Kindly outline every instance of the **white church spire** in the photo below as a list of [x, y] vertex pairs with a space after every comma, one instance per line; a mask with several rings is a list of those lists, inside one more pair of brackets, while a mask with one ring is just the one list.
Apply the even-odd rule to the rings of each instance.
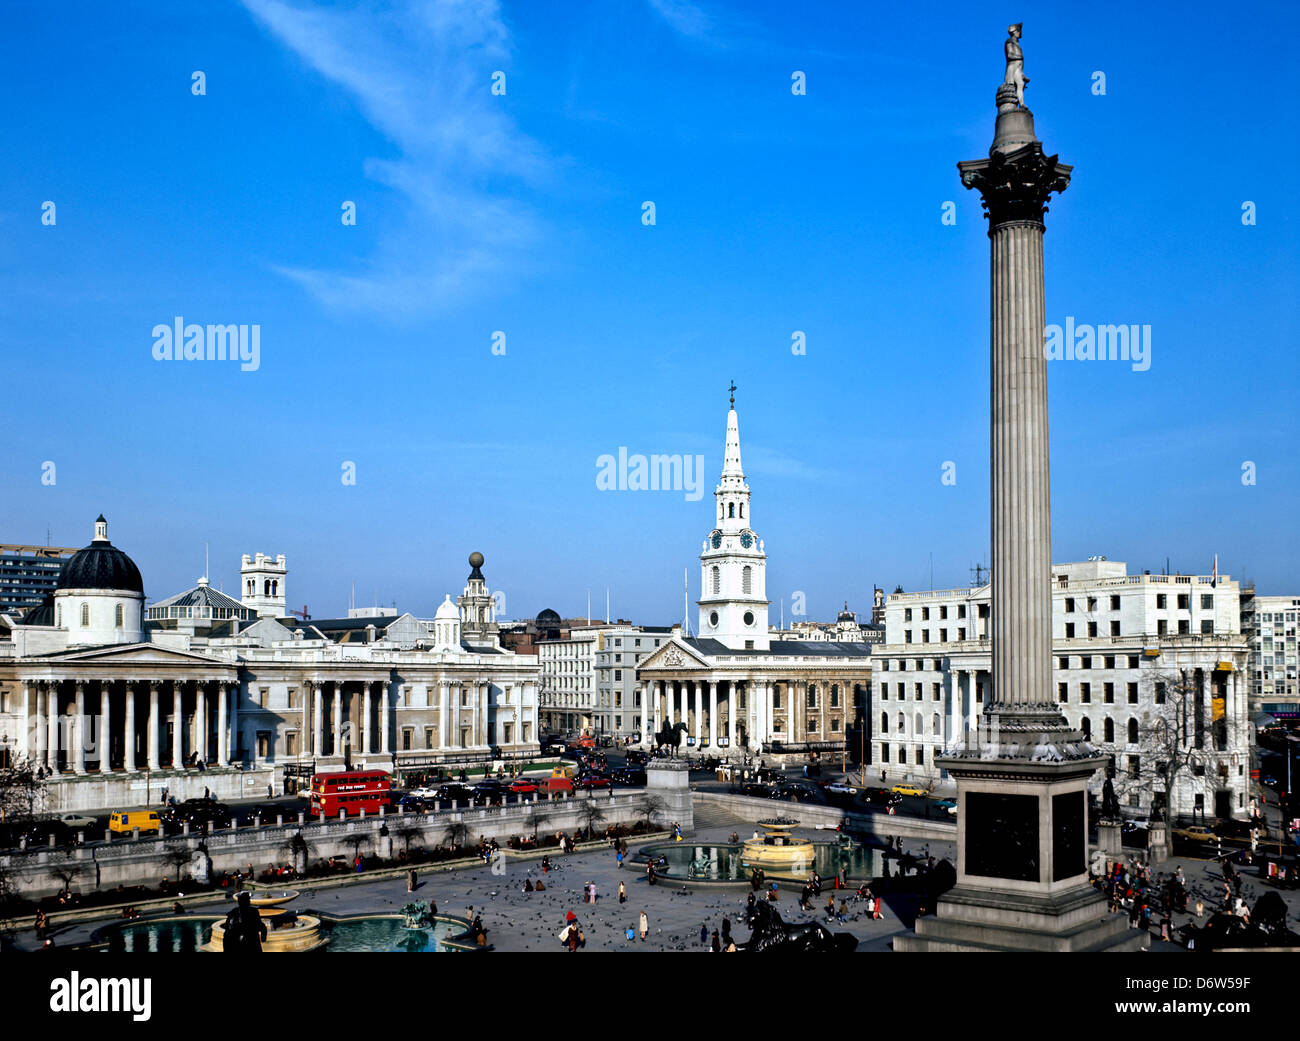
[[716, 639], [731, 648], [765, 650], [769, 643], [767, 622], [769, 602], [765, 594], [765, 554], [761, 540], [751, 527], [749, 488], [742, 468], [737, 414], [734, 405], [735, 382], [729, 388], [731, 393], [722, 472], [716, 490], [716, 526], [705, 541], [701, 556], [702, 574], [698, 633], [700, 637]]

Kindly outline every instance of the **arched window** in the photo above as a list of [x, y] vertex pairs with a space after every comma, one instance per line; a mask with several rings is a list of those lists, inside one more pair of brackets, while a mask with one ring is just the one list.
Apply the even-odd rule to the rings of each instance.
[[712, 592], [716, 595], [720, 593], [720, 568], [717, 566], [713, 566], [711, 570], [712, 578]]
[[731, 503], [729, 506], [729, 517], [734, 519], [735, 515], [735, 503]]
[[740, 518], [744, 519], [744, 506], [743, 501], [740, 505], [740, 510], [739, 514]]
[[269, 596], [271, 595], [271, 583], [269, 579], [264, 581], [264, 595]]
[[1128, 734], [1127, 737], [1129, 744], [1137, 744], [1139, 739], [1138, 721], [1134, 718], [1130, 718], [1127, 725]]
[[123, 605], [119, 603], [120, 604], [115, 605], [115, 627], [119, 629], [123, 627], [124, 621], [124, 612]]
[[80, 609], [81, 627], [89, 627], [90, 622], [89, 609], [88, 604], [83, 602]]
[[942, 732], [941, 720], [939, 714], [935, 713], [932, 717], [932, 727], [931, 732], [933, 736], [941, 736]]
[[752, 593], [752, 567], [747, 565], [743, 568], [742, 577], [742, 592], [747, 595]]
[[922, 716], [919, 712], [914, 715], [914, 735], [919, 736], [924, 733]]
[[885, 734], [889, 733], [889, 726], [888, 715], [886, 712], [882, 712], [881, 717], [881, 733]]
[[278, 596], [278, 580], [272, 580], [272, 596]]
[[1091, 738], [1091, 722], [1090, 717], [1084, 716], [1081, 721], [1081, 730], [1086, 740]]
[[897, 732], [903, 735], [906, 731], [905, 726], [905, 715], [901, 712], [897, 714], [896, 721]]
[[1112, 718], [1108, 717], [1104, 719], [1103, 728], [1103, 741], [1106, 743], [1114, 743], [1114, 724]]

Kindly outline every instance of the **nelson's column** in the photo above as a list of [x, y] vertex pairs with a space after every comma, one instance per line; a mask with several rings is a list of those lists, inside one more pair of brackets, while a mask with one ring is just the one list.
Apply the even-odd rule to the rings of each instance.
[[1087, 780], [1104, 760], [1062, 716], [1052, 698], [1049, 460], [1043, 252], [1044, 217], [1049, 194], [1067, 189], [1072, 168], [1045, 154], [1023, 99], [1025, 85], [1019, 23], [1008, 30], [1005, 82], [997, 89], [995, 134], [988, 158], [958, 163], [963, 185], [981, 192], [991, 243], [991, 368], [992, 692], [976, 730], [967, 733], [963, 746], [936, 761], [956, 779], [958, 791], [958, 883], [939, 900], [934, 917], [917, 918], [915, 932], [895, 939], [899, 951], [1117, 950], [1143, 947], [1145, 937], [1130, 930], [1125, 916], [1109, 914], [1103, 897], [1088, 882]]

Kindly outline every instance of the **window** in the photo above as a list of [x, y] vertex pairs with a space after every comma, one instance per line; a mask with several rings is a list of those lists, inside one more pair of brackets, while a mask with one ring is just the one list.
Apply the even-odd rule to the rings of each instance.
[[1104, 659], [1104, 668], [1109, 669], [1115, 669], [1115, 658], [1112, 656], [1106, 656]]
[[1081, 726], [1080, 728], [1086, 741], [1091, 739], [1091, 722], [1089, 717], [1085, 716], [1081, 720]]
[[816, 685], [810, 684], [807, 689], [807, 708], [817, 708], [817, 690]]
[[1110, 600], [1110, 606], [1111, 610], [1120, 610], [1120, 595], [1111, 595]]
[[1091, 685], [1087, 682], [1082, 682], [1080, 685], [1080, 703], [1090, 703], [1090, 691]]
[[1088, 636], [1091, 638], [1095, 638], [1098, 634], [1098, 623], [1094, 622], [1088, 622]]
[[735, 515], [735, 504], [731, 503], [729, 506], [729, 517], [734, 519]]
[[1129, 682], [1127, 685], [1127, 699], [1129, 704], [1137, 704], [1138, 700], [1138, 684], [1135, 682]]
[[711, 570], [712, 588], [712, 592], [716, 595], [720, 593], [720, 568], [717, 566], [713, 566]]
[[1157, 634], [1161, 636], [1167, 635], [1168, 627], [1168, 622], [1164, 619], [1159, 619], [1157, 622]]
[[922, 607], [922, 621], [926, 621], [930, 619], [930, 609], [927, 607]]
[[1075, 610], [1075, 603], [1074, 598], [1065, 598], [1065, 613], [1073, 613]]
[[80, 609], [81, 625], [83, 627], [89, 627], [90, 622], [89, 617], [89, 605], [83, 602]]
[[[882, 711], [881, 718], [881, 734], [889, 733], [889, 723], [888, 714]], [[887, 746], [882, 746], [882, 748], [887, 748]]]
[[299, 734], [295, 731], [289, 731], [285, 733], [286, 751], [286, 756], [290, 758], [296, 757], [299, 753]]
[[1202, 634], [1209, 634], [1213, 633], [1213, 619], [1202, 619], [1200, 622], [1200, 630]]
[[742, 575], [742, 594], [749, 595], [752, 591], [752, 570], [751, 566], [747, 565], [743, 568]]
[[1190, 594], [1178, 594], [1177, 601], [1177, 606], [1179, 610], [1188, 610], [1189, 608]]
[[1097, 610], [1098, 600], [1096, 597], [1087, 597], [1087, 608], [1089, 612], [1094, 612]]
[[1138, 723], [1135, 718], [1129, 718], [1127, 726], [1127, 739], [1129, 744], [1137, 744], [1139, 739], [1139, 732]]
[[1156, 599], [1156, 608], [1159, 610], [1167, 609], [1167, 594], [1157, 594]]
[[1071, 639], [1075, 637], [1075, 628], [1074, 623], [1068, 621], [1065, 625], [1065, 636], [1067, 639]]
[[424, 728], [424, 747], [426, 750], [430, 750], [434, 748], [434, 729], [431, 725]]
[[1205, 610], [1212, 610], [1214, 605], [1214, 599], [1212, 594], [1201, 594], [1201, 608]]
[[1155, 697], [1154, 699], [1156, 704], [1164, 704], [1166, 701], [1166, 686], [1164, 682], [1160, 681], [1155, 683]]
[[1063, 704], [1068, 703], [1068, 683], [1058, 683], [1058, 701]]
[[912, 609], [906, 608], [904, 611], [904, 621], [908, 622], [912, 621]]
[[1138, 669], [1140, 661], [1139, 656], [1135, 655], [1128, 656], [1128, 668], [1133, 669]]
[[401, 732], [402, 736], [402, 749], [408, 751], [412, 749], [413, 735], [413, 728], [409, 727], [404, 727]]
[[935, 701], [942, 701], [942, 686], [938, 683], [934, 683], [932, 686], [932, 699]]
[[1110, 636], [1121, 636], [1121, 622], [1118, 620], [1112, 620], [1110, 623]]
[[1128, 774], [1130, 778], [1135, 779], [1139, 777], [1140, 773], [1140, 756], [1136, 755], [1131, 755], [1127, 757], [1128, 759]]
[[115, 605], [115, 627], [119, 629], [123, 627], [124, 623], [124, 610], [122, 604], [119, 603]]
[[831, 701], [830, 708], [836, 708], [840, 707], [840, 702], [839, 689], [838, 685], [832, 685], [830, 692]]
[[1114, 684], [1110, 682], [1106, 682], [1103, 686], [1103, 699], [1105, 703], [1110, 704], [1114, 702]]
[[61, 604], [56, 607], [56, 627], [62, 627], [62, 606]]
[[1104, 720], [1103, 727], [1103, 742], [1108, 743], [1113, 743], [1114, 739], [1114, 726], [1113, 721], [1109, 716]]
[[915, 763], [918, 765], [923, 765], [924, 761], [924, 749], [919, 745], [915, 750]]

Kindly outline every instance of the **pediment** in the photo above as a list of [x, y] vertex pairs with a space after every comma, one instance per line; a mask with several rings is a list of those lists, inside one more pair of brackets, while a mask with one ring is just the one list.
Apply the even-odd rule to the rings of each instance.
[[227, 660], [193, 652], [146, 643], [77, 649], [41, 657], [41, 662], [91, 665], [98, 666], [117, 665], [142, 665], [203, 666], [212, 668], [237, 669], [237, 664]]
[[674, 638], [655, 651], [638, 667], [638, 671], [648, 669], [683, 669], [694, 670], [704, 668], [712, 668], [712, 663], [698, 651]]

